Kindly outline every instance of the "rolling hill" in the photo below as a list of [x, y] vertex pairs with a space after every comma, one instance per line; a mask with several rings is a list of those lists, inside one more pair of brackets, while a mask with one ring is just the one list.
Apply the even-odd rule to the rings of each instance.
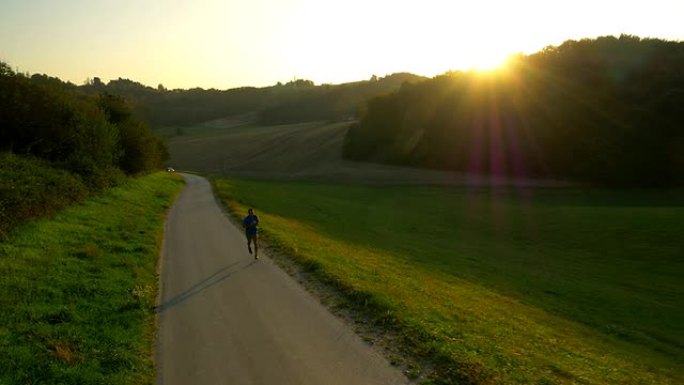
[[252, 121], [227, 118], [181, 129], [183, 134], [169, 138], [170, 163], [177, 169], [192, 170], [226, 175], [265, 179], [312, 180], [392, 184], [437, 184], [481, 186], [485, 185], [550, 186], [565, 185], [558, 181], [484, 176], [471, 174], [344, 160], [342, 150], [350, 122], [331, 123], [315, 122], [270, 126], [257, 125]]

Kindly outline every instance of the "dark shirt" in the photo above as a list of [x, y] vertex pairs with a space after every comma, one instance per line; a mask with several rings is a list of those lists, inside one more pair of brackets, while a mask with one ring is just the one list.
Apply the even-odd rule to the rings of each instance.
[[256, 235], [258, 230], [257, 226], [258, 226], [259, 221], [257, 216], [255, 215], [247, 215], [243, 220], [243, 225], [245, 228], [247, 234], [252, 235]]

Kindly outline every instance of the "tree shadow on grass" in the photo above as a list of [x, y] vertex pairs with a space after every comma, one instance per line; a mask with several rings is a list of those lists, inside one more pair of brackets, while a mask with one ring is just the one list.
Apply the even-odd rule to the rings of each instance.
[[253, 265], [257, 261], [252, 261], [245, 265], [236, 269], [231, 269], [242, 262], [238, 261], [223, 267], [208, 277], [200, 281], [181, 293], [170, 299], [161, 303], [153, 308], [154, 313], [159, 314], [177, 305], [211, 287], [221, 282], [235, 274]]

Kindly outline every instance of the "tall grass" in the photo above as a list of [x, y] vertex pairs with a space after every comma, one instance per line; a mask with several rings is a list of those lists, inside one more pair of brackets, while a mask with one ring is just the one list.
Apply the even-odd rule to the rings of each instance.
[[276, 183], [215, 179], [216, 190], [232, 212], [240, 216], [248, 205], [257, 208], [266, 239], [352, 298], [351, 307], [368, 307], [378, 323], [398, 332], [404, 348], [414, 355], [429, 359], [437, 370], [431, 378], [432, 383], [521, 384], [678, 384], [684, 382], [684, 253], [684, 196], [681, 191], [662, 192], [549, 190], [535, 191], [503, 191], [406, 187], [372, 187], [299, 183]]
[[174, 175], [159, 173], [130, 180], [106, 193], [60, 212], [49, 219], [38, 220], [19, 226], [0, 245], [0, 384], [151, 384], [154, 378], [153, 348], [154, 330], [153, 308], [157, 291], [156, 265], [162, 237], [165, 213], [182, 186], [182, 179]]

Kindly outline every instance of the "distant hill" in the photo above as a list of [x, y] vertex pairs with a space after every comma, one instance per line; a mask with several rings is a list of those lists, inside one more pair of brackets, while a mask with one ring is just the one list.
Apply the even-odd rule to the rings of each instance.
[[153, 127], [176, 126], [189, 125], [246, 113], [255, 113], [257, 120], [265, 124], [279, 124], [319, 120], [338, 121], [352, 119], [356, 116], [359, 106], [363, 105], [367, 99], [395, 91], [403, 84], [422, 81], [426, 78], [406, 73], [397, 73], [380, 78], [374, 77], [370, 80], [336, 85], [316, 85], [311, 81], [302, 79], [263, 88], [246, 87], [227, 90], [193, 88], [186, 90], [168, 90], [161, 85], [156, 89], [128, 79], [113, 80], [105, 84], [96, 77], [89, 84], [78, 87], [86, 93], [98, 93], [105, 92], [124, 97], [131, 102], [139, 116]]
[[[259, 122], [267, 125], [293, 123], [320, 120], [337, 121], [352, 120], [356, 118], [360, 107], [364, 106], [368, 99], [396, 91], [405, 83], [413, 84], [428, 79], [408, 73], [397, 73], [380, 78], [373, 77], [371, 80], [335, 85], [310, 86], [295, 93], [291, 93], [283, 100], [278, 100], [271, 106], [263, 109], [259, 114]], [[275, 89], [276, 93], [279, 87]]]

